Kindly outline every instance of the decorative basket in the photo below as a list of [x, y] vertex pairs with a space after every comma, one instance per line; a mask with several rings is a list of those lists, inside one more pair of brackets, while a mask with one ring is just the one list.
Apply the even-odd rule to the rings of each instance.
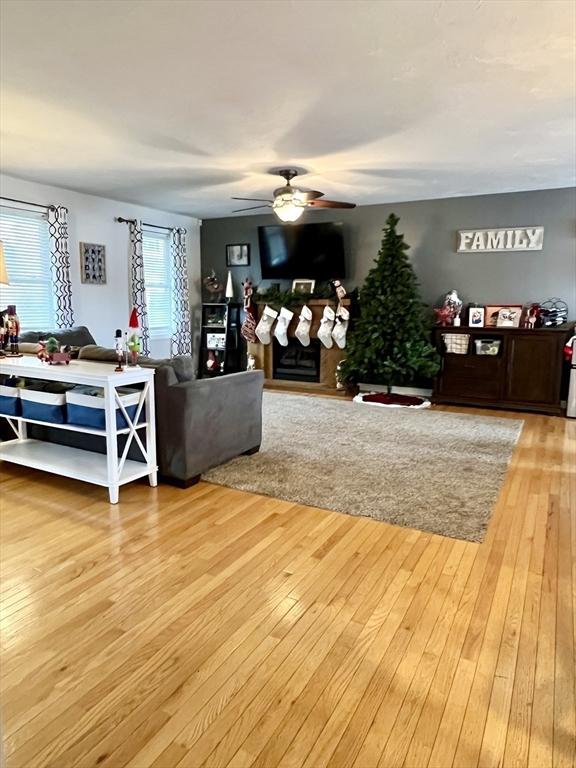
[[476, 355], [487, 355], [494, 356], [498, 355], [500, 348], [501, 344], [501, 340], [497, 339], [476, 339], [475, 341]]
[[447, 334], [442, 334], [447, 353], [454, 354], [464, 355], [468, 353], [470, 334], [461, 334], [445, 333]]

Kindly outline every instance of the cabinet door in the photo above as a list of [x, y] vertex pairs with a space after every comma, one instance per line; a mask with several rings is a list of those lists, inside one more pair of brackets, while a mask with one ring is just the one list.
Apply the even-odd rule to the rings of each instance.
[[519, 402], [554, 405], [558, 403], [562, 368], [561, 350], [555, 333], [533, 335], [525, 334], [510, 337], [507, 341], [509, 348], [505, 399], [512, 402]]

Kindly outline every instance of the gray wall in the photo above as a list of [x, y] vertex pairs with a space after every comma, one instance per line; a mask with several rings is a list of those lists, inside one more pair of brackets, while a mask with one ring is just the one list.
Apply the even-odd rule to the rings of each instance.
[[[436, 303], [450, 288], [456, 288], [464, 301], [483, 304], [518, 303], [543, 300], [555, 296], [563, 298], [569, 305], [571, 319], [576, 318], [576, 188], [562, 189], [366, 206], [350, 210], [321, 210], [306, 212], [305, 221], [340, 221], [344, 224], [347, 268], [346, 288], [361, 285], [378, 252], [382, 235], [381, 230], [389, 213], [394, 211], [400, 218], [400, 228], [411, 247], [410, 254], [421, 285], [423, 299], [428, 303]], [[257, 226], [279, 223], [273, 214], [204, 220], [201, 229], [202, 275], [213, 268], [221, 279], [226, 279], [225, 244], [246, 242], [251, 244], [251, 264], [249, 268], [237, 267], [231, 269], [237, 297], [241, 297], [241, 281], [248, 275], [256, 285], [267, 285], [270, 281], [261, 282], [257, 230]], [[544, 246], [542, 252], [456, 253], [456, 234], [459, 229], [517, 227], [544, 226]]]

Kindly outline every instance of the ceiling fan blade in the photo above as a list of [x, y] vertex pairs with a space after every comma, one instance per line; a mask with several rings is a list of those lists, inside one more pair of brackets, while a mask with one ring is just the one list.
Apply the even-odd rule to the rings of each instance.
[[230, 198], [234, 200], [249, 201], [255, 201], [268, 203], [272, 203], [273, 201], [269, 199], [255, 198], [234, 197]]
[[261, 205], [257, 206], [238, 209], [232, 211], [233, 213], [238, 212], [240, 212], [252, 210], [270, 207], [272, 206], [269, 204], [264, 204], [266, 205]]
[[307, 201], [314, 200], [320, 198], [324, 196], [324, 193], [318, 191], [310, 190], [301, 190], [301, 192], [306, 199]]
[[344, 202], [335, 201], [327, 200], [310, 200], [308, 203], [308, 207], [317, 208], [332, 208], [351, 209], [356, 207], [356, 204]]

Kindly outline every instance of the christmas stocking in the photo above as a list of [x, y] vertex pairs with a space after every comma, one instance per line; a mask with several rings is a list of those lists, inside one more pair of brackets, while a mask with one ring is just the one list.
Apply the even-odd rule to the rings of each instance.
[[334, 328], [332, 332], [332, 337], [340, 349], [343, 349], [346, 345], [346, 334], [348, 326], [349, 316], [349, 312], [345, 307], [341, 306], [337, 308], [336, 316], [336, 320]]
[[299, 321], [295, 334], [296, 336], [303, 346], [309, 346], [310, 342], [310, 329], [312, 316], [312, 312], [308, 306], [304, 305], [301, 310]]
[[248, 342], [253, 343], [257, 342], [257, 339], [255, 331], [256, 327], [256, 308], [251, 302], [245, 309], [245, 316], [240, 331], [243, 338]]
[[331, 307], [327, 306], [324, 309], [320, 326], [317, 335], [322, 344], [329, 349], [333, 346], [332, 332], [334, 324], [335, 315], [334, 311]]
[[270, 334], [272, 326], [278, 314], [277, 312], [266, 305], [259, 322], [255, 330], [256, 335], [260, 342], [265, 345], [270, 344], [271, 338]]
[[274, 335], [282, 346], [288, 346], [288, 338], [287, 333], [289, 325], [294, 313], [282, 306], [276, 325], [274, 332]]

